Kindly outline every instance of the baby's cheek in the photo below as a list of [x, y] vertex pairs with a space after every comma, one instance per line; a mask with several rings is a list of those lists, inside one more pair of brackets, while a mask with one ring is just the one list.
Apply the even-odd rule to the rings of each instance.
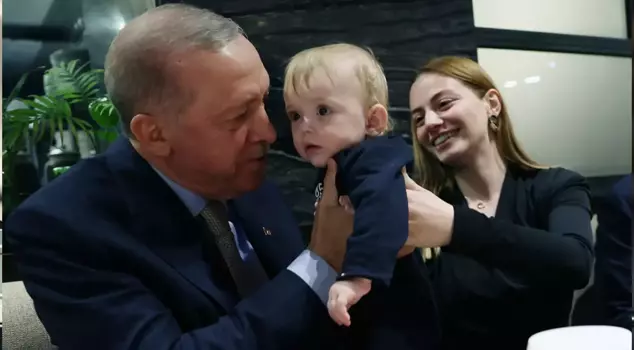
[[296, 150], [300, 156], [304, 157], [305, 155], [303, 151], [301, 136], [296, 134], [295, 132], [292, 132], [293, 144]]

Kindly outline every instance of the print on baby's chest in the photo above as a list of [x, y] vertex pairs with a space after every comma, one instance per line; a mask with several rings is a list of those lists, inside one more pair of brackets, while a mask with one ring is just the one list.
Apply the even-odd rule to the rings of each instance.
[[317, 201], [321, 199], [323, 194], [323, 184], [324, 183], [320, 182], [315, 186], [314, 193], [315, 196]]

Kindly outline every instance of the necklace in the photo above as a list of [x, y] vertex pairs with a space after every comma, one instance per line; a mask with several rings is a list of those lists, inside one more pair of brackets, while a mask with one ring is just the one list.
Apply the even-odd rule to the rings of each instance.
[[484, 202], [480, 201], [476, 204], [477, 209], [481, 210], [485, 208], [486, 206]]

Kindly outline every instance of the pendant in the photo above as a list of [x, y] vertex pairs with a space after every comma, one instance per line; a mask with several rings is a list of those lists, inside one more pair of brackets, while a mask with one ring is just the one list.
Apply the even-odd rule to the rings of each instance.
[[487, 206], [482, 202], [478, 202], [476, 206], [477, 208], [481, 210], [485, 208]]

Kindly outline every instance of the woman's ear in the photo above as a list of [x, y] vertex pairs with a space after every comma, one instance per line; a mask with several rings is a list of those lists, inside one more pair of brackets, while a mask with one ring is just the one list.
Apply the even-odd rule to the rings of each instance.
[[388, 113], [386, 108], [381, 104], [374, 104], [370, 109], [367, 116], [366, 121], [366, 135], [371, 136], [377, 136], [381, 135], [387, 131], [388, 125]]
[[486, 103], [488, 108], [489, 116], [498, 116], [501, 112], [502, 104], [501, 96], [498, 90], [493, 89], [489, 89], [485, 94], [483, 98], [484, 102]]

